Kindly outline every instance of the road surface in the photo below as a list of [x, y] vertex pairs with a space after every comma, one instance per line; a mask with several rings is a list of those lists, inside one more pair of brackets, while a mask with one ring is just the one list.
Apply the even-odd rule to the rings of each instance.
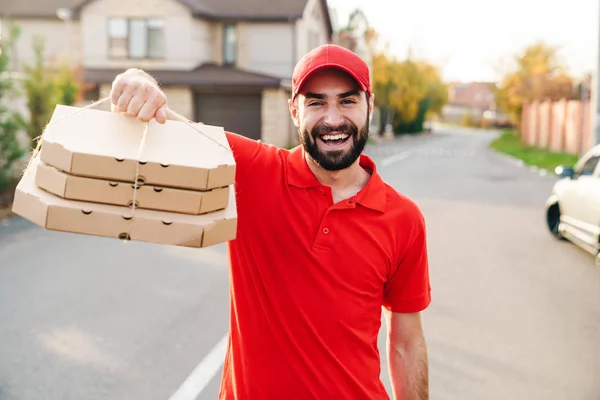
[[[499, 156], [486, 148], [494, 134], [464, 130], [443, 131], [370, 147], [367, 152], [374, 157], [385, 180], [418, 202], [427, 220], [431, 268], [433, 303], [423, 315], [430, 355], [431, 400], [535, 400], [598, 400], [600, 395], [600, 270], [594, 266], [592, 257], [568, 243], [553, 240], [544, 227], [543, 204], [555, 180]], [[105, 239], [45, 231], [19, 218], [0, 226], [0, 400], [87, 399], [205, 400], [217, 398], [223, 349], [219, 344], [228, 331], [228, 277], [224, 245], [197, 250]], [[385, 357], [382, 361], [382, 378], [389, 390]], [[385, 327], [381, 333], [381, 351], [384, 356]]]

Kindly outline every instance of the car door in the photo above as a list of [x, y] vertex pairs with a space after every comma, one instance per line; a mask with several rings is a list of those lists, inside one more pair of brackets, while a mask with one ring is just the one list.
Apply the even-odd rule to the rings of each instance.
[[580, 176], [577, 188], [577, 217], [582, 229], [589, 236], [593, 243], [597, 243], [600, 230], [600, 155], [591, 158], [589, 164], [585, 166], [591, 169], [595, 160], [594, 169], [591, 174], [587, 174]]
[[572, 177], [562, 179], [555, 187], [555, 192], [558, 197], [562, 219], [566, 224], [570, 225], [576, 216], [578, 203], [578, 188], [580, 181], [579, 179], [582, 174], [587, 163], [588, 170], [593, 163], [591, 159], [595, 153], [589, 152], [581, 157], [575, 166], [573, 167], [574, 173]]
[[598, 188], [600, 181], [598, 174], [600, 170], [598, 166], [600, 159], [600, 154], [592, 153], [585, 159], [575, 167], [575, 173], [573, 177], [568, 191], [565, 195], [563, 200], [565, 209], [564, 222], [572, 226], [579, 236], [585, 235], [579, 239], [588, 239], [592, 236], [597, 234], [598, 227], [600, 223], [600, 208], [596, 203], [600, 194], [600, 188]]

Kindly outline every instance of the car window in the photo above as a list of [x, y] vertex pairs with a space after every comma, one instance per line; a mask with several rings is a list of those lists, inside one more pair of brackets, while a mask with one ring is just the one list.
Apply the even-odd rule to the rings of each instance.
[[593, 156], [592, 156], [575, 171], [575, 176], [589, 176], [593, 175], [594, 171], [595, 170], [597, 165], [600, 160], [600, 155], [595, 155]]

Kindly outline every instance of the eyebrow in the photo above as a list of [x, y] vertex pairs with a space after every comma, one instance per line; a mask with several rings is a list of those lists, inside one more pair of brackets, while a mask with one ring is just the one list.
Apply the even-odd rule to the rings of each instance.
[[[359, 96], [360, 94], [359, 90], [355, 89], [342, 93], [337, 96], [339, 98], [345, 98], [353, 96]], [[320, 93], [317, 93], [309, 92], [305, 94], [305, 98], [310, 99], [310, 98], [315, 99], [325, 99], [325, 95]]]

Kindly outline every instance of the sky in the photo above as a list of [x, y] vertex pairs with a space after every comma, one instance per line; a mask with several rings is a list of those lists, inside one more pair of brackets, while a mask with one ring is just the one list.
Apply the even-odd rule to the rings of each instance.
[[500, 79], [507, 69], [511, 58], [526, 46], [540, 40], [558, 48], [561, 62], [568, 67], [570, 73], [578, 78], [589, 72], [593, 72], [597, 69], [598, 49], [600, 30], [600, 0], [570, 0], [566, 1], [530, 0], [505, 0], [499, 1], [477, 0], [328, 0], [329, 7], [334, 9], [341, 24], [347, 22], [349, 13], [356, 8], [360, 8], [366, 16], [370, 24], [389, 45], [390, 53], [397, 58], [404, 58], [411, 48], [414, 54], [439, 66], [446, 81], [494, 81]]

